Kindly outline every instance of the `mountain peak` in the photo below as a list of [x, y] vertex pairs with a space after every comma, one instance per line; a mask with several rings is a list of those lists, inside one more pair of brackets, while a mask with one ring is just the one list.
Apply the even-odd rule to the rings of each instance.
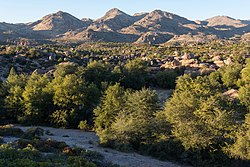
[[95, 20], [93, 24], [91, 24], [89, 28], [90, 28], [96, 31], [116, 31], [123, 28], [128, 26], [135, 22], [136, 18], [133, 17], [116, 8], [112, 8], [114, 9], [109, 10], [104, 16], [96, 20]]
[[244, 24], [241, 20], [237, 20], [228, 16], [216, 16], [211, 18], [210, 18], [204, 21], [208, 22], [207, 23], [207, 26], [230, 26], [235, 27], [237, 28], [246, 26], [246, 24]]
[[155, 14], [165, 16], [175, 15], [174, 14], [164, 11], [158, 9], [151, 12], [152, 16], [153, 15]]
[[159, 14], [166, 13], [161, 10], [157, 9], [155, 10], [150, 13], [155, 13]]
[[117, 8], [112, 8], [114, 9], [110, 9], [107, 13], [106, 11], [106, 15], [118, 15], [125, 14], [125, 13]]
[[84, 27], [85, 26], [84, 22], [75, 17], [68, 13], [62, 11], [58, 11], [58, 12], [50, 14], [45, 16], [40, 20], [37, 21], [30, 25], [33, 30], [39, 31], [44, 30], [49, 31], [53, 31], [58, 33], [62, 33], [71, 30], [73, 30]]
[[60, 11], [58, 11], [58, 12], [50, 14], [44, 17], [59, 17], [63, 18], [64, 17], [75, 17], [70, 14], [66, 12]]
[[170, 19], [172, 19], [176, 17], [180, 17], [176, 15], [171, 13], [160, 10], [155, 10], [153, 11], [150, 13], [149, 12], [150, 17], [160, 18], [164, 17]]
[[126, 17], [130, 17], [131, 16], [122, 11], [117, 8], [114, 8], [105, 13], [105, 15], [101, 18], [99, 19], [104, 19], [104, 20], [117, 17], [118, 16]]
[[59, 18], [68, 18], [66, 17], [70, 18], [74, 18], [75, 17], [70, 14], [66, 12], [61, 11], [57, 11], [59, 12], [49, 14], [43, 17], [42, 20], [52, 19]]
[[66, 12], [60, 11], [59, 11], [54, 14], [59, 15], [61, 15], [65, 13]]
[[223, 20], [237, 20], [228, 16], [222, 15], [217, 15], [219, 16], [215, 16], [211, 18], [207, 19], [208, 20], [216, 20], [214, 19], [220, 20], [218, 19]]

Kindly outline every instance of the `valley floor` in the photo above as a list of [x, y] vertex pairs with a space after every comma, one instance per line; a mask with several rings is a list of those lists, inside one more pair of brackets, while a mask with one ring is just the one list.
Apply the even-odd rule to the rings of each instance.
[[[80, 130], [66, 129], [60, 129], [48, 127], [39, 127], [41, 128], [52, 133], [54, 135], [44, 135], [43, 138], [50, 138], [57, 141], [63, 141], [67, 144], [72, 147], [76, 147], [83, 148], [89, 150], [98, 152], [102, 154], [106, 159], [108, 161], [112, 162], [113, 164], [117, 164], [121, 166], [132, 167], [180, 167], [180, 165], [174, 164], [170, 162], [157, 160], [147, 156], [143, 156], [136, 153], [126, 153], [120, 152], [112, 149], [100, 147], [98, 143], [99, 139], [94, 132], [85, 132]], [[17, 125], [15, 126], [25, 131], [32, 127], [25, 127]], [[4, 138], [5, 142], [11, 142], [17, 138]]]

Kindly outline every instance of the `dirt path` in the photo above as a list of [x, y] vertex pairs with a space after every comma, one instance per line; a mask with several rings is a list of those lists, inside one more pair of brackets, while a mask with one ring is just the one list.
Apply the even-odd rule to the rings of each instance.
[[156, 91], [157, 94], [160, 102], [161, 107], [163, 108], [165, 105], [166, 100], [170, 97], [173, 92], [173, 90], [168, 89], [164, 89], [152, 87], [151, 89]]
[[[106, 160], [124, 167], [176, 167], [180, 167], [180, 165], [177, 165], [170, 162], [157, 160], [150, 157], [140, 155], [136, 153], [125, 153], [117, 151], [112, 149], [104, 148], [98, 145], [99, 139], [93, 132], [84, 132], [80, 130], [66, 129], [60, 129], [48, 127], [40, 127], [46, 131], [50, 131], [53, 135], [45, 135], [42, 137], [46, 138], [50, 138], [59, 141], [63, 141], [70, 146], [76, 146], [74, 147], [84, 148], [88, 150], [95, 151], [101, 153], [106, 159]], [[31, 127], [15, 126], [25, 131]], [[10, 139], [10, 141], [12, 140], [14, 139]]]

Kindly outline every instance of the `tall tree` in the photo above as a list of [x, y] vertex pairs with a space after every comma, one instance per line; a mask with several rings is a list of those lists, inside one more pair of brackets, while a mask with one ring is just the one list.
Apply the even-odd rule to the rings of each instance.
[[4, 100], [4, 105], [7, 111], [7, 114], [8, 118], [16, 120], [21, 114], [22, 116], [23, 109], [24, 107], [22, 101], [22, 94], [27, 81], [27, 76], [23, 74], [17, 75], [14, 68], [13, 67], [10, 71], [10, 73], [4, 86], [7, 91], [7, 94]]
[[138, 58], [137, 59], [131, 60], [128, 61], [125, 65], [123, 69], [123, 75], [124, 75], [121, 81], [121, 85], [125, 87], [126, 88], [130, 88], [138, 90], [145, 86], [146, 82], [146, 74], [147, 67], [145, 62]]
[[109, 136], [111, 135], [110, 133], [111, 125], [115, 120], [118, 114], [122, 109], [124, 106], [124, 90], [118, 83], [114, 85], [109, 87], [108, 88], [105, 92], [101, 101], [101, 102], [94, 111], [95, 119], [95, 128], [98, 135], [100, 137], [101, 143], [107, 143], [108, 141]]
[[111, 71], [111, 66], [108, 64], [101, 63], [96, 61], [93, 61], [88, 64], [86, 68], [83, 69], [83, 76], [88, 83], [92, 83], [96, 85], [100, 88], [101, 88], [101, 83], [104, 82], [110, 82], [112, 74]]
[[142, 90], [131, 93], [126, 94], [127, 97], [124, 106], [117, 116], [114, 122], [111, 127], [113, 132], [113, 136], [112, 138], [120, 143], [128, 144], [135, 148], [139, 148], [140, 145], [152, 142], [153, 135], [154, 129], [154, 125], [153, 125], [156, 112], [159, 111], [159, 103], [157, 94], [153, 91], [148, 89], [142, 89]]
[[219, 70], [221, 74], [221, 78], [223, 82], [223, 84], [227, 87], [231, 88], [236, 86], [237, 84], [237, 82], [240, 77], [240, 73], [242, 69], [242, 65], [238, 63], [235, 63], [232, 65], [225, 66], [223, 67]]
[[172, 134], [178, 139], [182, 142], [183, 146], [187, 149], [191, 148], [196, 149], [209, 149], [213, 146], [217, 145], [217, 146], [225, 141], [223, 137], [232, 127], [234, 123], [234, 116], [235, 112], [229, 105], [231, 104], [222, 95], [220, 88], [220, 84], [217, 82], [215, 82], [213, 77], [198, 77], [195, 79], [193, 79], [189, 76], [185, 75], [178, 79], [176, 89], [171, 99], [166, 102], [165, 111], [167, 121], [171, 123], [172, 129]]
[[64, 78], [60, 77], [55, 78], [52, 82], [54, 85], [53, 84], [54, 94], [53, 98], [54, 106], [55, 104], [57, 110], [51, 115], [51, 122], [57, 126], [66, 127], [70, 126], [75, 128], [78, 124], [81, 117], [81, 113], [83, 113], [86, 102], [86, 84], [83, 79], [74, 74], [70, 74], [63, 77]]
[[226, 150], [229, 154], [231, 157], [238, 158], [244, 160], [250, 160], [250, 124], [250, 114], [247, 114], [245, 118], [244, 122], [241, 127], [240, 127], [236, 133], [235, 137], [234, 138], [235, 142], [233, 144], [228, 146], [228, 148], [226, 148]]
[[50, 81], [47, 75], [39, 75], [39, 74], [35, 72], [34, 71], [28, 80], [23, 93], [22, 95], [23, 99], [24, 109], [25, 107], [23, 118], [23, 122], [34, 124], [40, 123], [48, 121], [48, 117], [50, 113], [53, 108], [52, 104], [52, 96], [51, 92], [46, 91], [46, 88]]
[[56, 66], [56, 71], [55, 69], [54, 76], [57, 77], [64, 77], [69, 74], [74, 74], [77, 70], [77, 65], [73, 63], [69, 62], [65, 62], [61, 63]]

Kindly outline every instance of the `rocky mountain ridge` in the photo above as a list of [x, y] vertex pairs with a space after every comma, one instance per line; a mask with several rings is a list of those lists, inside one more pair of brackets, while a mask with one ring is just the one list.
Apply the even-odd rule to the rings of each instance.
[[[244, 35], [250, 32], [250, 21], [246, 20], [238, 20], [225, 16], [218, 16], [207, 19], [203, 21], [193, 21], [171, 13], [159, 10], [155, 10], [149, 13], [137, 13], [133, 15], [130, 15], [116, 8], [110, 10], [101, 18], [94, 20], [87, 18], [79, 19], [65, 12], [60, 11], [56, 13], [50, 14], [37, 21], [26, 24], [18, 24], [0, 23], [0, 42], [11, 42], [20, 40], [49, 41], [57, 41], [70, 43], [73, 42], [79, 43], [88, 42], [120, 42], [139, 43], [160, 44], [168, 42], [169, 40], [179, 42], [183, 41], [183, 38], [192, 36], [191, 42], [200, 41], [205, 41], [208, 39], [214, 39], [231, 38], [237, 36], [243, 37], [239, 39], [245, 39]], [[194, 40], [193, 36], [199, 38], [199, 40]], [[189, 42], [188, 38], [184, 41]], [[178, 39], [179, 35], [182, 39]]]

